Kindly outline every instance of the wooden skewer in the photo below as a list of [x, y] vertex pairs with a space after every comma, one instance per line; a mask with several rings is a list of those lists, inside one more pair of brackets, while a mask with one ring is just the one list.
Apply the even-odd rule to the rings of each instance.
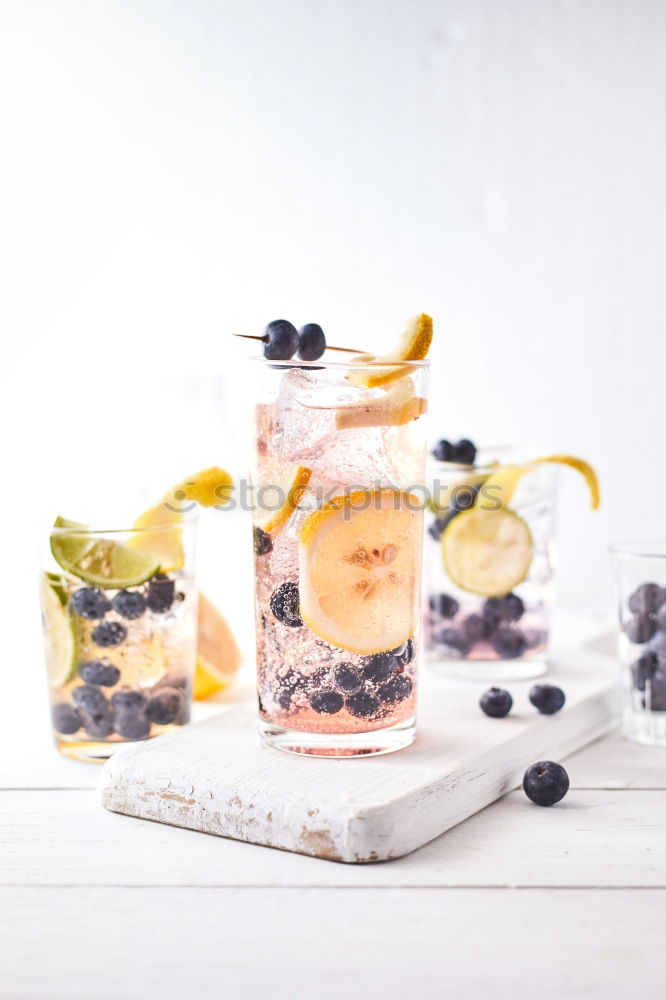
[[[367, 353], [357, 349], [342, 347], [338, 347], [326, 344], [326, 349], [329, 350], [339, 351], [349, 353], [360, 354]], [[234, 334], [234, 336], [266, 342], [266, 338], [262, 336], [256, 335]]]

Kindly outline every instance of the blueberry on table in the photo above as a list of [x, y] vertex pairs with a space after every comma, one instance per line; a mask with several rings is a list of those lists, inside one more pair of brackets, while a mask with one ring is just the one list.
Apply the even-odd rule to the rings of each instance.
[[384, 681], [396, 670], [397, 664], [397, 658], [390, 652], [381, 652], [365, 658], [362, 668], [362, 672], [365, 679], [375, 683], [380, 683]]
[[145, 714], [124, 713], [116, 717], [115, 728], [118, 735], [127, 740], [140, 740], [145, 738], [149, 735], [151, 724]]
[[635, 644], [641, 644], [646, 642], [654, 636], [657, 630], [657, 625], [653, 615], [646, 613], [640, 613], [625, 623], [625, 632], [630, 641]]
[[166, 725], [172, 723], [181, 717], [184, 706], [184, 698], [183, 693], [180, 689], [164, 687], [151, 696], [145, 712], [146, 716], [150, 721], [159, 725]]
[[136, 714], [143, 711], [147, 702], [146, 696], [140, 691], [129, 689], [122, 689], [114, 693], [111, 698], [111, 703], [116, 713], [129, 713]]
[[120, 622], [114, 621], [103, 621], [93, 629], [91, 636], [92, 640], [98, 647], [105, 648], [110, 648], [120, 645], [127, 638], [127, 630]]
[[411, 679], [403, 674], [396, 674], [378, 688], [378, 697], [384, 704], [400, 702], [408, 698], [412, 692], [413, 686]]
[[462, 656], [466, 656], [470, 651], [473, 644], [463, 631], [455, 628], [444, 628], [437, 634], [436, 638], [437, 642], [446, 646], [453, 650]]
[[528, 798], [537, 805], [550, 806], [560, 801], [566, 794], [569, 788], [569, 778], [565, 769], [558, 763], [551, 761], [541, 761], [532, 765], [526, 770], [523, 780], [523, 788]]
[[453, 446], [454, 461], [462, 464], [473, 465], [475, 461], [477, 452], [475, 444], [468, 439], [462, 439]]
[[342, 663], [335, 667], [333, 674], [333, 680], [335, 685], [338, 689], [346, 694], [353, 694], [359, 691], [363, 685], [363, 678], [357, 669], [351, 663]]
[[541, 714], [552, 715], [559, 711], [565, 703], [566, 698], [562, 689], [556, 686], [547, 684], [536, 684], [531, 689], [529, 693], [529, 699], [532, 704]]
[[635, 614], [650, 614], [655, 612], [666, 602], [666, 591], [654, 583], [651, 582], [640, 585], [629, 598], [628, 603], [629, 609]]
[[75, 591], [70, 600], [70, 608], [77, 616], [92, 620], [101, 620], [111, 608], [111, 604], [103, 592], [97, 589], [85, 587]]
[[320, 690], [313, 693], [310, 697], [310, 704], [314, 711], [321, 714], [335, 714], [343, 708], [344, 702], [343, 696], [338, 692], [330, 690]]
[[523, 655], [527, 648], [527, 642], [524, 635], [520, 630], [505, 626], [500, 626], [493, 634], [491, 640], [493, 648], [499, 656], [505, 659], [513, 659], [518, 658]]
[[380, 701], [375, 695], [365, 689], [359, 692], [346, 698], [346, 707], [348, 712], [356, 717], [364, 718], [368, 718], [375, 715], [380, 710]]
[[645, 691], [646, 681], [652, 679], [657, 671], [659, 662], [657, 654], [653, 651], [647, 651], [630, 666], [633, 684], [636, 689], [640, 691]]
[[449, 619], [453, 618], [457, 613], [460, 606], [458, 601], [453, 597], [444, 593], [439, 594], [432, 594], [429, 598], [429, 607], [432, 612], [442, 618]]
[[265, 329], [264, 336], [265, 340], [264, 347], [264, 357], [268, 360], [288, 360], [292, 358], [298, 347], [298, 333], [295, 327], [288, 320], [279, 319], [270, 322]]
[[432, 453], [436, 460], [446, 462], [453, 461], [454, 447], [448, 440], [442, 438], [435, 446]]
[[175, 582], [162, 573], [157, 573], [149, 580], [146, 597], [146, 602], [149, 609], [155, 613], [164, 613], [168, 611], [173, 604], [175, 597]]
[[259, 527], [254, 527], [253, 532], [253, 544], [255, 555], [262, 556], [271, 552], [273, 547], [272, 539], [268, 533]]
[[300, 359], [307, 361], [314, 361], [319, 359], [324, 353], [326, 346], [326, 341], [324, 333], [321, 327], [315, 323], [307, 323], [298, 332], [298, 355]]
[[479, 704], [482, 710], [487, 716], [495, 718], [505, 717], [510, 711], [513, 704], [513, 700], [511, 694], [507, 691], [498, 687], [491, 687], [480, 697]]
[[300, 616], [300, 607], [298, 585], [290, 580], [281, 584], [272, 594], [270, 600], [270, 607], [274, 617], [284, 625], [290, 627], [300, 627], [304, 624]]
[[135, 620], [141, 617], [145, 612], [147, 605], [145, 596], [139, 591], [122, 590], [112, 598], [111, 604], [114, 610], [122, 617], [128, 620]]
[[53, 706], [52, 711], [52, 720], [53, 728], [58, 732], [62, 734], [72, 735], [78, 731], [82, 726], [82, 718], [79, 712], [69, 704], [61, 703]]
[[107, 661], [101, 660], [94, 660], [79, 664], [78, 671], [82, 680], [91, 685], [108, 687], [112, 687], [116, 685], [120, 678], [120, 670], [114, 665]]

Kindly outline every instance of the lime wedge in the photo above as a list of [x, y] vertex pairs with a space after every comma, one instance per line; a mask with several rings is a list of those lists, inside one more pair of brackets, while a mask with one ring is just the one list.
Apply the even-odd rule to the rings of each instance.
[[99, 587], [118, 589], [139, 585], [156, 573], [160, 564], [150, 555], [109, 539], [98, 538], [82, 533], [61, 534], [55, 531], [51, 536], [51, 550], [54, 557], [62, 568], [87, 582]]
[[50, 684], [55, 687], [59, 687], [67, 683], [73, 676], [77, 665], [76, 644], [73, 626], [66, 607], [47, 575], [41, 581], [41, 597], [44, 627], [46, 657]]
[[459, 514], [450, 521], [441, 536], [442, 556], [445, 570], [452, 581], [463, 590], [487, 597], [503, 596], [512, 591], [528, 575], [533, 553], [533, 545], [530, 531], [525, 521], [514, 512], [507, 509], [489, 511], [473, 508]]
[[499, 502], [504, 508], [508, 507], [520, 480], [533, 464], [556, 464], [568, 466], [581, 474], [585, 479], [590, 495], [591, 509], [598, 509], [600, 502], [600, 493], [598, 479], [595, 471], [591, 465], [582, 459], [569, 455], [551, 455], [532, 460], [526, 465], [507, 465], [498, 467], [487, 479], [480, 503], [483, 505], [483, 499], [490, 500], [494, 503]]

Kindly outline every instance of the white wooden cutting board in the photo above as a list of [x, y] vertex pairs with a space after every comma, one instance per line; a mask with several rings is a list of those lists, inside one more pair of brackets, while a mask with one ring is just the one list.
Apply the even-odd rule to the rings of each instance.
[[558, 654], [548, 680], [563, 687], [568, 698], [564, 709], [554, 717], [540, 716], [527, 700], [530, 682], [506, 683], [515, 698], [512, 713], [504, 719], [489, 719], [478, 709], [478, 696], [489, 684], [441, 679], [426, 668], [422, 669], [417, 740], [410, 748], [387, 756], [350, 759], [315, 759], [278, 752], [261, 744], [256, 729], [256, 707], [243, 706], [141, 745], [122, 750], [104, 765], [99, 789], [104, 807], [120, 813], [213, 834], [338, 861], [361, 862], [385, 860], [407, 854], [446, 831], [518, 785], [528, 764], [544, 759], [559, 760], [610, 730], [618, 715], [617, 665], [613, 657], [592, 646]]

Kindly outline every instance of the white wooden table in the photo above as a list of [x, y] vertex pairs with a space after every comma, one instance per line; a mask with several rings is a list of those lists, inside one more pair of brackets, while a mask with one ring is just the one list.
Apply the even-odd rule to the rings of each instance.
[[384, 864], [347, 866], [141, 821], [104, 811], [96, 799], [97, 767], [63, 760], [39, 734], [33, 743], [4, 752], [0, 764], [0, 997], [4, 1000], [132, 1000], [154, 993], [165, 999], [199, 996], [297, 998], [506, 998], [663, 998], [666, 994], [666, 752], [636, 747], [613, 735], [568, 758], [572, 789], [560, 805], [547, 810], [532, 805], [516, 791], [415, 853]]

